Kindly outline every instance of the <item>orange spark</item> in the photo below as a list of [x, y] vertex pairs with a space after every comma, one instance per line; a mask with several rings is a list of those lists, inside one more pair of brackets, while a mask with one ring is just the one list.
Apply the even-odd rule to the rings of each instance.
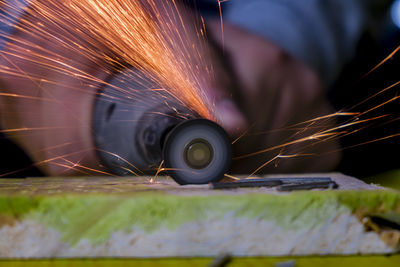
[[392, 52], [383, 60], [373, 68], [362, 77], [362, 79], [363, 79], [371, 73], [381, 66], [390, 59], [400, 50], [400, 46], [399, 46]]

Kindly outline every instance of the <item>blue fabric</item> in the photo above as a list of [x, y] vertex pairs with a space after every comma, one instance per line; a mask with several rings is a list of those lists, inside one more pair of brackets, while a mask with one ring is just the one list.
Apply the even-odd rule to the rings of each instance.
[[11, 34], [15, 25], [21, 17], [29, 4], [29, 0], [0, 0], [0, 50], [2, 50], [8, 39], [7, 37]]

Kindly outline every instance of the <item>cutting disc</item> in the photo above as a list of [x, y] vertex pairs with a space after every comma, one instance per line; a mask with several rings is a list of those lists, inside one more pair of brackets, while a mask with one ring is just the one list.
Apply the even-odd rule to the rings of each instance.
[[209, 120], [203, 119], [194, 119], [185, 121], [176, 126], [167, 136], [163, 148], [163, 154], [164, 162], [170, 176], [179, 184], [204, 184], [219, 181], [229, 169], [232, 161], [232, 153], [231, 144], [228, 135], [221, 126]]

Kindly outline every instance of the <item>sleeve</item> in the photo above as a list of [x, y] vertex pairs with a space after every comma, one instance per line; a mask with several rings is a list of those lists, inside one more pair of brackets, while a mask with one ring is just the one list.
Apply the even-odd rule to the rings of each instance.
[[377, 10], [376, 4], [388, 6], [391, 1], [365, 0], [242, 0], [229, 0], [229, 6], [223, 17], [228, 21], [261, 36], [265, 37], [274, 42], [291, 54], [307, 64], [318, 72], [327, 85], [333, 82], [343, 65], [354, 55], [357, 44], [372, 14]]
[[24, 13], [30, 2], [29, 0], [0, 0], [0, 51], [2, 50], [8, 39], [8, 37], [12, 32], [15, 25], [19, 20]]

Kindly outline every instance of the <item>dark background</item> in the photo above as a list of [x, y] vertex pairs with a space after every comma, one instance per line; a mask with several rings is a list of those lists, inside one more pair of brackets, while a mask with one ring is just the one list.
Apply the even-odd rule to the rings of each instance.
[[[340, 78], [329, 93], [329, 97], [337, 110], [349, 108], [393, 84], [400, 81], [400, 53], [396, 54], [380, 67], [370, 74], [363, 78], [370, 70], [389, 55], [400, 43], [400, 36], [398, 28], [390, 24], [383, 28], [379, 38], [373, 37], [371, 33], [366, 33], [360, 42], [355, 59], [344, 68]], [[360, 178], [367, 177], [394, 169], [400, 168], [399, 152], [400, 150], [400, 137], [396, 137], [356, 147], [351, 146], [387, 136], [400, 133], [400, 120], [395, 120], [400, 118], [399, 105], [399, 99], [391, 103], [380, 108], [373, 112], [369, 113], [364, 118], [382, 115], [389, 115], [387, 118], [366, 124], [368, 127], [361, 131], [353, 135], [341, 139], [343, 150], [343, 158], [337, 170]], [[398, 95], [400, 91], [400, 85], [395, 87], [350, 111], [355, 111], [362, 112], [382, 103]]]

